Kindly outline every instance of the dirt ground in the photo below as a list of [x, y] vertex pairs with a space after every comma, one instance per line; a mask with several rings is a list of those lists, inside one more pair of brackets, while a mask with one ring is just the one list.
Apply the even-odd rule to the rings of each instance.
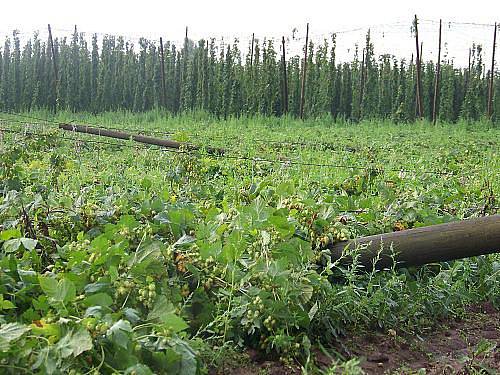
[[[365, 374], [489, 374], [500, 374], [500, 313], [490, 303], [484, 303], [470, 308], [464, 319], [442, 322], [438, 328], [424, 337], [405, 337], [392, 330], [385, 334], [378, 333], [352, 337], [334, 345], [336, 351], [343, 354], [347, 358], [358, 357], [362, 368]], [[248, 351], [246, 363], [237, 366], [229, 365], [212, 371], [212, 374], [265, 375], [300, 374], [299, 366], [288, 367], [283, 365], [279, 362], [259, 357], [258, 352]], [[316, 366], [325, 369], [331, 365], [331, 358], [317, 350], [315, 357]]]

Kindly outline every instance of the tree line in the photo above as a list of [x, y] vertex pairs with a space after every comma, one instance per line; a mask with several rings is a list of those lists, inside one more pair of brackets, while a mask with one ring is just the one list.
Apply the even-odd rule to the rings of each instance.
[[[5, 111], [26, 111], [41, 109], [100, 112], [117, 110], [146, 111], [157, 108], [164, 108], [174, 114], [200, 110], [222, 117], [260, 114], [269, 116], [300, 115], [302, 73], [304, 66], [304, 56], [287, 57], [283, 65], [280, 44], [271, 39], [254, 40], [245, 47], [236, 39], [229, 43], [213, 39], [194, 41], [187, 38], [180, 47], [169, 41], [163, 43], [164, 76], [162, 72], [161, 49], [158, 42], [143, 38], [135, 45], [119, 36], [105, 35], [101, 40], [94, 34], [90, 40], [76, 29], [70, 38], [57, 38], [53, 40], [54, 58], [49, 40], [44, 40], [36, 33], [21, 45], [19, 32], [15, 31], [8, 37], [0, 51], [0, 108]], [[309, 42], [306, 69], [304, 116], [313, 117], [329, 114], [335, 119], [353, 120], [370, 119], [389, 119], [399, 122], [413, 122], [418, 116], [416, 102], [416, 62], [414, 58], [400, 59], [391, 55], [375, 55], [373, 42], [369, 30], [364, 45], [355, 47], [351, 62], [338, 62], [336, 55], [336, 35], [319, 43]], [[455, 66], [453, 61], [442, 61], [439, 101], [439, 121], [455, 122], [460, 119], [475, 121], [485, 116], [487, 106], [489, 71], [484, 64], [481, 45], [472, 45], [470, 52], [470, 65], [465, 68]], [[434, 96], [435, 62], [427, 61], [421, 63], [423, 109], [422, 117], [431, 119]], [[500, 121], [500, 76], [496, 71], [493, 121]], [[242, 54], [242, 48], [247, 48], [249, 52]]]

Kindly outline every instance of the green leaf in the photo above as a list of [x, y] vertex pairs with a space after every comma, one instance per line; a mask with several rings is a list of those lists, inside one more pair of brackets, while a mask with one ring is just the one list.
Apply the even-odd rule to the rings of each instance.
[[180, 366], [179, 375], [192, 375], [197, 373], [198, 365], [196, 358], [196, 352], [185, 342], [181, 340], [177, 339], [173, 347], [175, 352], [181, 355], [181, 361]]
[[63, 279], [58, 282], [57, 291], [56, 295], [54, 296], [54, 300], [64, 302], [68, 302], [73, 301], [76, 297], [76, 288], [74, 284], [74, 283], [69, 280], [65, 279]]
[[19, 338], [25, 333], [30, 330], [30, 327], [19, 323], [8, 323], [1, 326], [0, 327], [0, 337], [8, 342], [10, 342]]
[[113, 300], [111, 296], [110, 296], [106, 293], [97, 293], [86, 297], [83, 301], [84, 306], [88, 307], [95, 306], [101, 306], [108, 307], [112, 305], [113, 304]]
[[142, 364], [137, 364], [135, 365], [127, 368], [124, 373], [126, 375], [133, 375], [131, 374], [138, 375], [153, 375], [153, 372], [146, 365]]
[[161, 322], [168, 328], [175, 332], [180, 332], [190, 327], [182, 318], [175, 314], [175, 307], [165, 296], [161, 295], [157, 299], [153, 308], [148, 315], [148, 320], [157, 320]]
[[131, 258], [129, 265], [131, 266], [145, 262], [148, 262], [159, 258], [162, 254], [162, 249], [164, 248], [164, 244], [159, 241], [147, 241], [138, 248], [134, 257]]
[[39, 275], [38, 279], [43, 292], [49, 297], [51, 297], [55, 295], [57, 291], [57, 286], [58, 284], [56, 279], [55, 278], [40, 276]]
[[152, 186], [152, 181], [150, 179], [146, 178], [144, 178], [141, 182], [141, 186], [142, 188], [147, 190], [148, 189]]
[[177, 239], [182, 236], [183, 232], [185, 232], [187, 228], [191, 223], [194, 219], [194, 215], [187, 207], [182, 209], [174, 210], [170, 210], [167, 215], [168, 219], [163, 221], [169, 224], [172, 231]]
[[211, 257], [215, 260], [221, 252], [222, 250], [222, 245], [220, 241], [217, 241], [213, 243], [209, 243], [206, 241], [198, 241], [200, 242], [199, 247], [199, 253], [202, 260], [205, 260]]
[[278, 185], [276, 189], [276, 193], [281, 196], [290, 196], [294, 194], [295, 190], [295, 188], [292, 182], [282, 182], [282, 183]]
[[132, 328], [130, 322], [121, 319], [114, 324], [107, 332], [107, 337], [114, 343], [122, 348], [126, 349], [130, 341], [129, 336], [130, 332], [132, 332]]
[[295, 229], [293, 225], [289, 223], [286, 217], [280, 216], [271, 216], [268, 220], [268, 221], [278, 232], [283, 237], [288, 237], [293, 235], [295, 231]]
[[37, 310], [42, 311], [47, 311], [50, 307], [48, 301], [48, 297], [45, 295], [40, 295], [37, 299], [33, 299], [32, 302], [33, 307]]
[[21, 240], [23, 247], [27, 250], [33, 250], [36, 246], [38, 242], [38, 241], [33, 239], [27, 238], [23, 238], [19, 239]]
[[184, 320], [184, 319], [173, 313], [168, 313], [164, 315], [163, 315], [160, 320], [164, 323], [164, 326], [168, 327], [168, 328], [177, 333], [187, 329], [189, 326]]
[[192, 244], [196, 240], [194, 237], [187, 235], [183, 235], [182, 237], [175, 242], [173, 246], [177, 248]]
[[305, 305], [305, 303], [309, 302], [313, 295], [314, 291], [313, 287], [311, 285], [302, 283], [300, 287], [301, 291], [300, 299]]
[[308, 311], [309, 320], [311, 320], [312, 321], [317, 312], [318, 312], [319, 308], [317, 301], [311, 308], [309, 312]]
[[149, 313], [147, 319], [150, 320], [161, 320], [161, 317], [167, 314], [172, 312], [176, 310], [175, 309], [174, 305], [168, 300], [166, 296], [162, 295], [158, 296], [152, 309]]
[[242, 232], [239, 230], [233, 230], [229, 236], [227, 237], [226, 242], [223, 247], [221, 255], [223, 259], [227, 263], [234, 263], [240, 258], [243, 253], [245, 246], [245, 241], [244, 243]]
[[124, 215], [122, 216], [121, 216], [119, 221], [118, 221], [117, 225], [121, 227], [126, 227], [130, 230], [132, 230], [137, 227], [139, 226], [139, 222], [136, 220], [134, 216], [130, 215]]
[[12, 239], [4, 242], [3, 247], [3, 248], [6, 253], [10, 253], [17, 252], [21, 245], [21, 243], [20, 239], [16, 238], [17, 239]]
[[126, 308], [124, 309], [123, 310], [123, 316], [129, 321], [134, 324], [141, 320], [140, 313], [136, 310], [132, 308]]
[[0, 233], [0, 240], [4, 241], [9, 240], [13, 238], [17, 238], [21, 237], [21, 233], [19, 229], [15, 228], [11, 229], [8, 229], [1, 232]]
[[95, 282], [97, 283], [92, 283], [85, 285], [84, 290], [86, 294], [90, 294], [94, 293], [101, 292], [105, 291], [109, 289], [110, 285], [109, 283], [101, 282]]
[[37, 240], [35, 240], [27, 238], [14, 238], [16, 239], [11, 239], [4, 242], [3, 247], [6, 253], [10, 253], [18, 251], [21, 247], [21, 246], [25, 249], [30, 251], [34, 249], [38, 243]]
[[11, 309], [15, 309], [16, 307], [11, 301], [3, 299], [3, 295], [0, 295], [0, 311], [3, 310]]
[[[62, 345], [63, 340], [65, 340], [63, 351], [66, 355], [62, 357], [64, 358], [72, 354], [75, 357], [86, 351], [91, 350], [93, 346], [91, 337], [87, 330], [80, 326], [79, 330], [74, 333], [72, 332], [68, 333], [64, 338], [59, 341], [58, 346]], [[69, 338], [65, 341], [66, 336]]]
[[9, 348], [9, 344], [13, 341], [17, 340], [23, 335], [30, 330], [30, 327], [19, 323], [8, 323], [0, 326], [0, 351], [7, 351]]
[[294, 237], [284, 242], [280, 243], [273, 251], [273, 257], [276, 259], [284, 259], [294, 265], [299, 265], [304, 262], [309, 260], [312, 258], [313, 254], [310, 243], [296, 237]]
[[109, 271], [111, 282], [117, 281], [119, 276], [118, 271], [116, 266], [112, 265], [111, 267], [110, 265]]
[[48, 277], [39, 276], [39, 282], [41, 287], [45, 294], [55, 302], [68, 302], [73, 301], [76, 297], [76, 288], [73, 282], [67, 279], [63, 279], [58, 282], [53, 278]]

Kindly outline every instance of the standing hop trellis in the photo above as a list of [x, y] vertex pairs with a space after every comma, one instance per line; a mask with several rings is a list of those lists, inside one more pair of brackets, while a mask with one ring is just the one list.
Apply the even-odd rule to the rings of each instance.
[[[224, 71], [222, 57], [227, 53], [215, 41], [215, 59], [209, 60], [209, 70], [196, 72], [192, 66], [202, 66], [196, 59], [210, 50], [208, 39], [206, 39], [207, 48], [201, 53], [196, 44], [189, 42], [189, 51], [186, 51], [187, 41], [190, 40], [185, 34], [184, 39], [175, 44], [182, 47], [173, 52], [174, 43], [161, 43], [162, 46], [168, 46], [163, 58], [150, 56], [153, 52], [161, 55], [161, 48], [157, 48], [158, 43], [150, 39], [137, 42], [139, 35], [126, 35], [123, 39], [112, 35], [107, 37], [105, 33], [96, 33], [99, 40], [106, 39], [107, 44], [98, 47], [97, 77], [94, 79], [98, 87], [78, 82], [78, 88], [68, 86], [68, 66], [74, 63], [68, 59], [70, 46], [65, 37], [52, 38], [52, 31], [64, 31], [60, 29], [50, 28], [49, 44], [51, 39], [54, 48], [47, 48], [48, 55], [45, 57], [50, 65], [55, 66], [47, 86], [44, 76], [37, 76], [29, 79], [41, 83], [41, 87], [51, 87], [51, 93], [41, 93], [42, 99], [34, 106], [76, 110], [70, 106], [79, 100], [67, 96], [79, 90], [78, 96], [85, 96], [81, 88], [92, 87], [91, 100], [94, 106], [79, 104], [77, 110], [91, 110], [97, 112], [120, 108], [129, 110], [148, 110], [157, 107], [165, 107], [168, 111], [190, 111], [202, 108], [216, 114], [220, 112], [220, 105], [228, 106], [223, 112], [231, 115], [256, 113], [279, 115], [289, 113], [295, 117], [310, 117], [329, 112], [338, 114], [345, 119], [355, 119], [360, 117], [357, 110], [366, 109], [364, 104], [354, 103], [354, 111], [341, 108], [339, 103], [334, 103], [333, 95], [342, 90], [342, 101], [358, 100], [364, 96], [353, 92], [358, 90], [369, 90], [370, 79], [376, 73], [381, 73], [382, 59], [366, 72], [366, 64], [362, 64], [361, 75], [368, 79], [366, 89], [364, 84], [359, 83], [359, 76], [353, 77], [349, 64], [358, 49], [356, 46], [368, 28], [373, 36], [378, 56], [391, 56], [399, 65], [405, 64], [405, 69], [409, 69], [406, 61], [410, 55], [401, 53], [399, 61], [396, 59], [397, 50], [392, 42], [397, 38], [406, 41], [395, 45], [408, 47], [408, 22], [403, 22], [340, 30], [332, 34], [340, 36], [335, 43], [336, 66], [331, 70], [335, 72], [331, 75], [320, 73], [323, 78], [332, 79], [331, 90], [317, 91], [322, 87], [315, 75], [328, 68], [329, 62], [319, 62], [315, 59], [321, 46], [320, 40], [330, 39], [332, 33], [320, 32], [293, 33], [291, 39], [282, 34], [279, 37], [257, 38], [255, 33], [251, 34], [257, 42], [247, 52], [243, 47], [241, 54], [250, 54], [251, 69], [241, 69], [238, 57], [232, 60], [234, 63], [231, 72]], [[447, 100], [440, 100], [440, 96], [446, 94], [450, 65], [454, 69], [466, 65], [467, 58], [457, 58], [457, 39], [454, 35], [469, 34], [469, 30], [487, 30], [493, 25], [442, 22], [442, 27], [447, 29], [442, 58], [438, 55], [441, 76], [434, 75], [422, 57], [422, 40], [436, 37], [435, 21], [418, 19], [419, 42], [415, 41], [413, 48], [421, 57], [413, 61], [421, 65], [420, 86], [425, 85], [425, 91], [415, 90], [417, 100], [414, 100], [417, 117], [424, 116], [429, 120], [436, 121], [438, 117], [447, 121], [454, 120], [461, 116], [460, 106], [463, 99], [458, 94], [458, 105], [455, 105], [454, 115], [445, 115], [450, 110]], [[135, 76], [142, 69], [138, 65], [140, 60], [128, 64], [135, 64], [132, 72], [122, 78], [117, 76], [124, 68], [122, 65], [106, 76], [109, 53], [104, 50], [114, 43], [109, 64], [116, 64], [113, 57], [123, 55], [125, 61], [129, 54], [118, 49], [120, 39], [127, 42], [125, 44], [137, 58], [140, 49], [145, 53], [146, 68], [156, 70], [146, 75], [141, 90], [132, 87], [132, 93], [116, 92], [111, 90], [124, 90], [132, 85], [139, 85], [144, 78]], [[492, 69], [485, 70], [482, 79], [485, 86], [484, 97], [477, 101], [483, 103], [478, 110], [494, 120], [496, 112], [494, 56], [491, 56], [490, 39], [482, 39], [480, 44], [487, 47], [482, 52], [485, 61], [492, 58]], [[268, 46], [287, 40], [285, 66], [278, 55], [272, 65], [261, 65]], [[190, 84], [191, 78], [211, 81], [202, 87], [203, 95], [211, 95], [212, 100], [200, 108], [195, 84]], [[220, 97], [221, 80], [231, 76], [232, 81], [228, 87], [228, 98], [222, 105], [217, 98]], [[398, 106], [393, 102], [391, 111], [367, 112], [367, 118], [394, 116]], [[20, 110], [24, 102], [30, 102], [23, 97], [22, 100], [13, 100], [13, 106], [4, 107], [0, 98], [0, 107]], [[85, 67], [91, 63], [84, 58], [90, 51], [82, 50], [81, 61], [74, 65]], [[425, 51], [426, 61], [435, 60], [436, 52], [433, 48]], [[470, 82], [470, 69], [465, 70], [463, 84], [466, 92]], [[260, 101], [268, 100], [268, 95], [276, 95], [264, 111]], [[299, 60], [299, 75], [297, 75], [296, 59], [303, 52], [307, 59]], [[289, 89], [289, 101], [283, 99], [285, 84]], [[428, 88], [431, 74], [437, 91]], [[125, 80], [123, 86], [115, 82], [107, 83], [107, 77], [112, 81], [121, 79]], [[246, 39], [238, 36], [241, 43], [250, 43], [250, 35]], [[263, 76], [274, 74], [274, 77], [263, 83]], [[331, 101], [330, 109], [317, 103]], [[344, 75], [339, 79], [340, 85], [336, 85], [332, 78]], [[410, 112], [406, 110], [406, 121], [412, 121]], [[79, 38], [86, 38], [90, 33], [79, 33]], [[251, 94], [255, 99], [253, 102], [246, 99]], [[460, 49], [465, 53], [469, 51], [469, 46]], [[24, 96], [30, 90], [19, 90]], [[287, 79], [283, 82], [284, 65]], [[391, 64], [395, 76], [396, 64]], [[26, 39], [26, 33], [17, 33]], [[64, 30], [77, 34], [77, 30]], [[346, 99], [346, 95], [352, 95], [352, 99]], [[460, 73], [455, 72], [455, 81]], [[331, 95], [325, 99], [319, 96]], [[242, 85], [242, 80], [250, 84]], [[163, 60], [166, 66], [160, 67]], [[232, 38], [224, 36], [226, 41]], [[385, 88], [378, 88], [381, 93]], [[487, 73], [490, 81], [484, 75]]]

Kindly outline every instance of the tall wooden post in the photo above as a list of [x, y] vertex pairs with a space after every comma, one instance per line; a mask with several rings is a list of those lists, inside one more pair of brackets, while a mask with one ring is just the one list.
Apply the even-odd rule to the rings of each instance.
[[468, 90], [469, 82], [470, 78], [471, 64], [471, 56], [472, 52], [470, 47], [469, 49], [468, 62], [468, 66], [465, 77], [465, 81], [464, 96], [465, 96]]
[[251, 48], [250, 63], [250, 68], [254, 67], [253, 66], [254, 44], [255, 37], [253, 32], [252, 34]]
[[359, 93], [358, 106], [358, 114], [357, 118], [358, 122], [361, 119], [362, 115], [362, 109], [364, 92], [365, 82], [365, 56], [367, 52], [364, 48], [362, 54], [361, 72], [360, 81]]
[[52, 25], [48, 24], [49, 42], [51, 50], [53, 66], [54, 76], [54, 86], [55, 96], [54, 109], [53, 107], [54, 113], [57, 111], [57, 106], [59, 94], [59, 79], [57, 65], [55, 49], [51, 30], [51, 26]]
[[[419, 108], [420, 96], [421, 96], [418, 89], [418, 85], [415, 85], [416, 98], [415, 103], [415, 117], [418, 118], [419, 116]], [[420, 45], [420, 63], [422, 66], [423, 56], [423, 42], [421, 42]]]
[[433, 108], [433, 112], [432, 116], [433, 120], [433, 123], [436, 124], [437, 119], [438, 103], [439, 97], [438, 99], [439, 93], [440, 78], [441, 60], [441, 56], [442, 34], [442, 21], [440, 18], [439, 31], [438, 56], [436, 72], [434, 89]]
[[[185, 34], [183, 50], [184, 59], [183, 62], [183, 71], [184, 75], [186, 73], [187, 65], [187, 61], [188, 43], [188, 27], [186, 26], [185, 30]], [[184, 77], [183, 78], [184, 80]]]
[[187, 77], [187, 67], [188, 35], [188, 29], [187, 25], [185, 29], [185, 33], [184, 44], [182, 50], [182, 69], [180, 73], [180, 77], [179, 82], [180, 82], [179, 91], [178, 105], [177, 111], [181, 112], [185, 109], [186, 105], [185, 101], [186, 97], [185, 87], [184, 83]]
[[496, 42], [497, 28], [497, 24], [495, 21], [495, 25], [493, 41], [492, 60], [490, 74], [489, 90], [488, 101], [487, 115], [490, 120], [493, 114], [493, 98], [494, 78], [495, 62]]
[[166, 87], [165, 76], [164, 55], [164, 50], [162, 37], [160, 37], [160, 58], [161, 78], [162, 92], [161, 99], [162, 103], [161, 103], [163, 107], [166, 107]]
[[304, 59], [302, 75], [301, 87], [300, 108], [300, 118], [303, 119], [304, 115], [305, 93], [306, 78], [307, 64], [308, 49], [309, 29], [309, 23], [307, 23], [306, 30], [306, 37], [304, 53]]
[[420, 119], [423, 115], [423, 108], [422, 93], [421, 70], [421, 62], [420, 55], [421, 55], [419, 46], [418, 31], [418, 22], [417, 15], [415, 15], [414, 22], [415, 33], [416, 51], [416, 63], [417, 67], [416, 71], [417, 85], [417, 100], [418, 116]]
[[286, 115], [288, 112], [288, 86], [287, 75], [286, 58], [285, 39], [283, 35], [282, 40], [282, 59], [283, 81], [283, 113]]

